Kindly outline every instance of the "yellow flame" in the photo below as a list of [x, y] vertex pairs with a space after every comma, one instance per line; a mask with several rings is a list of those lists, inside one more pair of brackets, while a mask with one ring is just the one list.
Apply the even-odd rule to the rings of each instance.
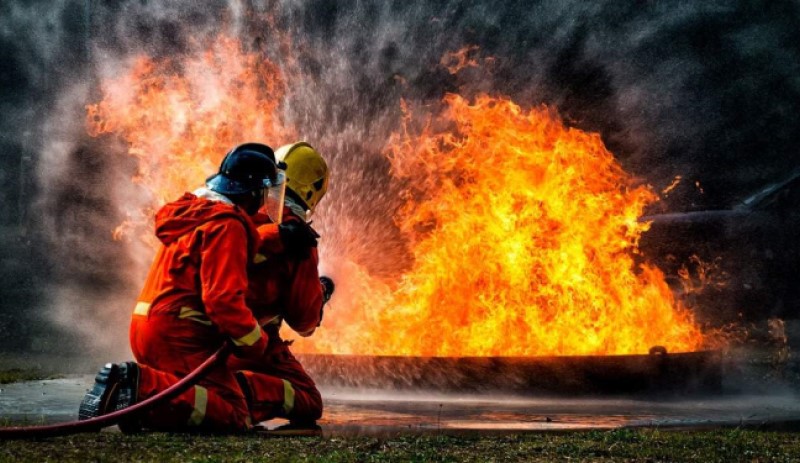
[[237, 40], [222, 35], [210, 45], [206, 51], [171, 59], [154, 60], [145, 56], [138, 57], [128, 73], [122, 77], [105, 80], [102, 84], [103, 99], [100, 103], [87, 106], [89, 134], [117, 133], [129, 144], [129, 154], [138, 159], [138, 173], [133, 179], [153, 193], [156, 205], [160, 205], [202, 185], [206, 177], [215, 171], [224, 154], [235, 145], [245, 142], [291, 138], [292, 131], [281, 124], [277, 109], [284, 95], [282, 78], [276, 66], [257, 53], [245, 51]]
[[[446, 96], [442, 110], [428, 115], [405, 107], [403, 124], [387, 143], [386, 152], [394, 179], [404, 185], [404, 206], [397, 211], [395, 221], [413, 255], [413, 265], [391, 281], [381, 280], [347, 258], [328, 263], [337, 279], [337, 294], [317, 334], [296, 344], [300, 351], [391, 355], [506, 356], [646, 353], [652, 345], [665, 345], [669, 351], [695, 350], [704, 340], [690, 313], [675, 301], [659, 270], [647, 265], [636, 268], [632, 258], [645, 225], [636, 220], [657, 195], [634, 183], [604, 146], [599, 136], [564, 126], [553, 110], [543, 107], [523, 108], [504, 97], [480, 96], [471, 101], [457, 95]], [[140, 56], [126, 76], [103, 81], [103, 101], [88, 107], [88, 122], [91, 134], [116, 133], [128, 143], [130, 154], [138, 160], [139, 171], [135, 179], [153, 193], [153, 207], [199, 186], [231, 146], [246, 141], [292, 140], [292, 128], [283, 126], [277, 116], [284, 89], [278, 69], [257, 53], [246, 52], [236, 40], [222, 36], [201, 53], [160, 61]], [[385, 258], [379, 245], [374, 250], [376, 258]], [[351, 196], [369, 193], [351, 190]]]
[[543, 107], [525, 110], [507, 99], [481, 95], [473, 103], [455, 94], [445, 97], [445, 111], [415, 134], [410, 130], [411, 116], [407, 111], [406, 125], [391, 139], [386, 152], [396, 178], [407, 183], [406, 203], [395, 219], [413, 248], [414, 266], [401, 277], [397, 289], [372, 285], [367, 275], [356, 290], [345, 288], [347, 305], [337, 304], [332, 326], [298, 345], [303, 349], [325, 352], [441, 356], [506, 356], [646, 353], [653, 345], [665, 345], [669, 351], [697, 350], [704, 340], [690, 313], [675, 301], [660, 271], [650, 266], [635, 268], [632, 256], [645, 226], [637, 221], [644, 207], [657, 198], [648, 188], [634, 185], [597, 135], [564, 126], [553, 111]]

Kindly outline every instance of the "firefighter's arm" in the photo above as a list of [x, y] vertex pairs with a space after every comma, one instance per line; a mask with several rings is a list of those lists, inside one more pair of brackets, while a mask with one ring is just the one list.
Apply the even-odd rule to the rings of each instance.
[[295, 331], [300, 335], [306, 337], [312, 335], [321, 321], [323, 306], [325, 301], [323, 291], [318, 272], [318, 255], [315, 247], [308, 258], [297, 261], [292, 281], [283, 302], [285, 308], [284, 321]]
[[203, 303], [208, 317], [222, 333], [230, 337], [239, 355], [246, 357], [259, 357], [267, 345], [267, 336], [261, 329], [245, 301], [248, 280], [247, 273], [248, 256], [247, 245], [247, 232], [244, 225], [239, 220], [232, 218], [218, 221], [205, 230], [201, 248], [200, 277]]
[[260, 240], [259, 248], [258, 252], [266, 256], [284, 253], [284, 246], [280, 236], [279, 228], [278, 224], [272, 223], [266, 223], [258, 226], [258, 232]]
[[280, 224], [273, 223], [257, 215], [255, 219], [260, 240], [258, 252], [265, 256], [281, 254], [289, 254], [296, 257], [307, 258], [309, 253], [309, 249], [317, 246], [318, 234], [307, 224], [293, 213], [289, 208], [284, 208], [284, 221]]
[[307, 224], [286, 208], [283, 222], [279, 224], [268, 222], [263, 223], [258, 226], [259, 241], [259, 254], [268, 257], [272, 255], [284, 254], [296, 260], [308, 259], [311, 248], [316, 248], [319, 235]]

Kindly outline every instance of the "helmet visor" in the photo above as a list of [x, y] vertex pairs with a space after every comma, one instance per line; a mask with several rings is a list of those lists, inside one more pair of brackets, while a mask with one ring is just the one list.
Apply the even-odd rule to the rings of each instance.
[[268, 216], [273, 223], [281, 223], [284, 205], [286, 182], [285, 172], [282, 170], [278, 170], [275, 183], [269, 180], [264, 180], [264, 188], [263, 190], [264, 200], [261, 212]]

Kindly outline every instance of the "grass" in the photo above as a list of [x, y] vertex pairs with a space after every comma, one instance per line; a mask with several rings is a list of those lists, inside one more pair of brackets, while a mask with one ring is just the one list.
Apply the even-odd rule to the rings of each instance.
[[[257, 435], [225, 436], [149, 433], [137, 435], [124, 435], [118, 432], [106, 432], [36, 440], [0, 441], [0, 462], [86, 462], [150, 461], [159, 462], [247, 462], [251, 461], [288, 462], [539, 462], [566, 461], [695, 462], [800, 462], [800, 433], [735, 429], [699, 430], [622, 429], [611, 431], [583, 431], [555, 433], [432, 435], [402, 435], [386, 437], [265, 438]], [[0, 371], [0, 383], [53, 377], [38, 369], [6, 368]], [[0, 420], [0, 426], [9, 424]], [[38, 423], [14, 423], [29, 425]]]
[[366, 437], [296, 438], [265, 438], [257, 436], [212, 436], [156, 433], [129, 436], [113, 432], [107, 432], [31, 441], [0, 441], [0, 462], [87, 461], [227, 462], [231, 461], [314, 462], [466, 462], [630, 461], [654, 462], [679, 461], [708, 463], [741, 461], [756, 462], [773, 462], [800, 461], [800, 434], [794, 433], [745, 430], [685, 431], [666, 431], [650, 429], [561, 433], [535, 433], [499, 436], [484, 435], [466, 436], [430, 435], [381, 438]]
[[47, 379], [54, 379], [62, 376], [47, 373], [39, 369], [19, 368], [8, 368], [4, 369], [0, 369], [0, 384], [5, 384], [22, 381], [29, 381]]

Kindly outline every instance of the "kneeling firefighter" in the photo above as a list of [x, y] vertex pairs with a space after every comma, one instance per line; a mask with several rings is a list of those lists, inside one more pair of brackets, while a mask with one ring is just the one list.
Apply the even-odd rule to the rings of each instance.
[[[251, 218], [264, 204], [283, 197], [283, 172], [277, 168], [273, 151], [268, 145], [248, 143], [234, 148], [224, 158], [218, 173], [207, 180], [206, 186], [162, 207], [155, 216], [155, 232], [161, 243], [133, 313], [130, 331], [130, 343], [136, 362], [106, 365], [97, 376], [93, 389], [88, 392], [80, 406], [79, 419], [87, 419], [127, 407], [161, 392], [177, 382], [196, 368], [225, 343], [232, 342], [235, 346], [234, 355], [260, 361], [267, 345], [267, 336], [246, 304], [249, 263], [253, 261], [259, 244], [258, 232]], [[222, 432], [245, 431], [252, 425], [244, 396], [232, 371], [221, 365], [214, 369], [197, 385], [167, 403], [119, 425], [125, 431], [142, 427], [159, 430], [201, 429]]]
[[258, 231], [262, 241], [250, 277], [248, 304], [269, 336], [269, 344], [262, 358], [230, 358], [227, 365], [234, 371], [247, 399], [252, 421], [257, 423], [277, 417], [289, 419], [291, 423], [278, 429], [288, 433], [318, 430], [316, 421], [322, 415], [322, 399], [316, 385], [289, 349], [291, 342], [282, 340], [278, 332], [283, 322], [303, 337], [311, 336], [322, 320], [324, 306], [330, 298], [334, 289], [333, 281], [327, 277], [320, 277], [318, 271], [317, 234], [306, 221], [327, 191], [329, 176], [328, 166], [320, 154], [309, 143], [299, 142], [278, 148], [275, 156], [285, 169], [286, 177], [285, 206], [282, 211], [282, 220], [274, 221], [266, 215], [257, 215]]

